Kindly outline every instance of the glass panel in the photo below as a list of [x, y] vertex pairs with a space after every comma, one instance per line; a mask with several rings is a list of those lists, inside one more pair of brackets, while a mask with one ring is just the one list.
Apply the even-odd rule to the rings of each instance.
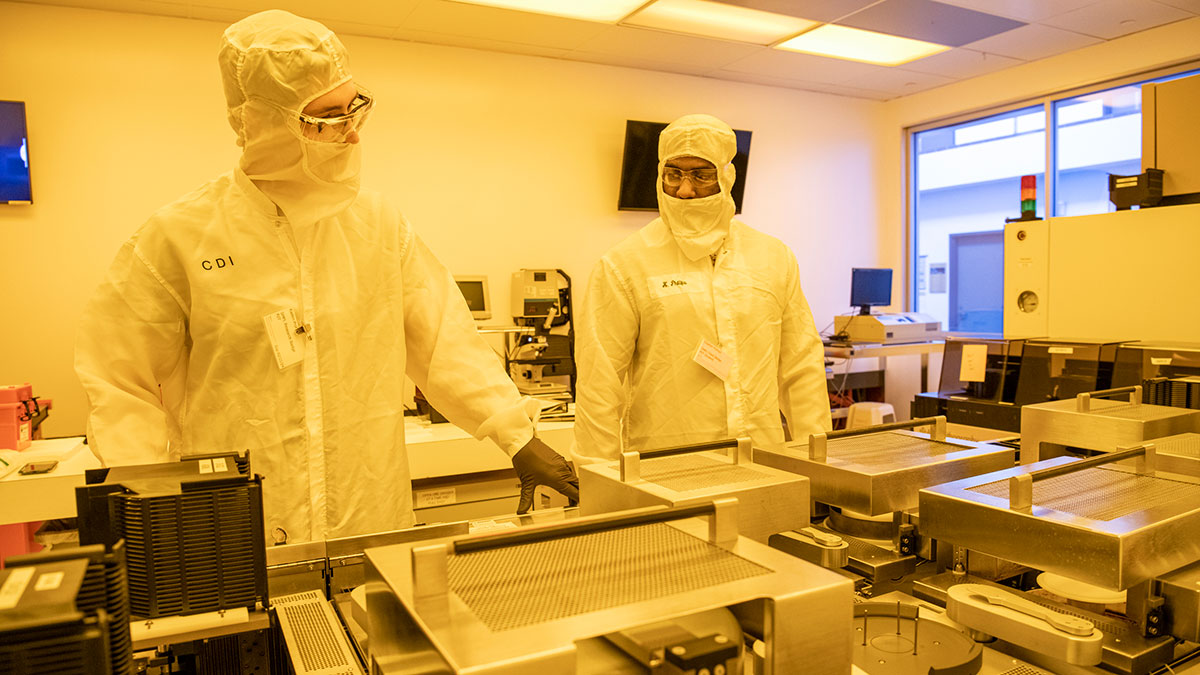
[[[1038, 105], [973, 121], [914, 133], [914, 252], [915, 310], [939, 319], [947, 330], [1001, 331], [1002, 281], [1003, 247], [994, 245], [995, 233], [1001, 233], [1006, 219], [1021, 216], [1021, 175], [1036, 175], [1039, 195], [1044, 194], [1045, 146], [1045, 109]], [[1037, 200], [1036, 216], [1045, 216], [1041, 198]], [[962, 269], [951, 269], [958, 258]]]

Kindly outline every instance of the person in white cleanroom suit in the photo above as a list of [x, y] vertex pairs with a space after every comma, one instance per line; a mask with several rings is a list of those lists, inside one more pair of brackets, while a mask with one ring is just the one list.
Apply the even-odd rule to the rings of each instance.
[[452, 277], [386, 197], [359, 186], [360, 132], [375, 100], [351, 78], [345, 48], [329, 28], [274, 9], [250, 16], [225, 30], [218, 58], [232, 127], [243, 150], [238, 167], [158, 211], [121, 249], [84, 315], [76, 346], [76, 367], [91, 404], [88, 431], [91, 448], [106, 465], [162, 462], [193, 454], [250, 449], [253, 470], [263, 475], [267, 533], [294, 542], [404, 528], [414, 522], [402, 415], [406, 374], [447, 418], [478, 438], [489, 438], [510, 455], [522, 482], [521, 511], [529, 508], [535, 484], [546, 484], [577, 500], [577, 482], [565, 460], [533, 435], [540, 404], [520, 395], [479, 333]]
[[710, 115], [687, 115], [668, 125], [659, 136], [658, 218], [604, 255], [593, 269], [581, 314], [577, 350], [578, 389], [574, 449], [577, 462], [616, 458], [621, 451], [638, 451], [749, 435], [758, 447], [779, 447], [785, 440], [779, 412], [784, 412], [793, 439], [831, 429], [822, 346], [801, 288], [797, 260], [785, 244], [736, 220], [731, 190], [735, 180], [736, 137], [729, 125]]

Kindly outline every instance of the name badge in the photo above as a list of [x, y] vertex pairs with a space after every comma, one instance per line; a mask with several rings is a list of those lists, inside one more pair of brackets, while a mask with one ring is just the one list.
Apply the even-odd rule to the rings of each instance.
[[703, 291], [703, 279], [699, 273], [690, 272], [677, 274], [652, 277], [648, 279], [648, 289], [651, 296], [656, 298], [687, 293], [695, 293]]
[[723, 381], [728, 378], [732, 365], [732, 359], [719, 348], [703, 338], [697, 348], [693, 357], [694, 361]]
[[283, 369], [302, 361], [305, 344], [304, 336], [296, 332], [301, 325], [297, 318], [295, 308], [290, 308], [270, 313], [263, 318], [268, 337], [272, 345], [274, 354], [279, 368]]

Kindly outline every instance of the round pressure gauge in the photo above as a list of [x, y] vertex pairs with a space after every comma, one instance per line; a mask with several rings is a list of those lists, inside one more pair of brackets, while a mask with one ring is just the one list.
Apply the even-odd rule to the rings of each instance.
[[1039, 298], [1035, 292], [1027, 290], [1020, 293], [1017, 302], [1018, 308], [1025, 313], [1032, 313], [1039, 307]]

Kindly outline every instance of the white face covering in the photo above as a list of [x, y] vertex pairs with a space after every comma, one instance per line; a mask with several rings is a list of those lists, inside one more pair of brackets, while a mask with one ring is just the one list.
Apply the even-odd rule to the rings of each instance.
[[243, 151], [239, 166], [280, 209], [293, 225], [301, 228], [345, 210], [356, 199], [360, 183], [361, 149], [358, 144], [326, 142], [305, 138], [300, 134], [296, 114], [313, 100], [351, 80], [347, 67], [348, 55], [337, 37], [323, 25], [276, 9], [253, 15], [227, 28], [219, 57], [230, 119]]
[[[737, 175], [731, 162], [736, 152], [736, 137], [731, 128], [716, 118], [708, 115], [687, 115], [670, 124], [661, 134], [659, 140], [659, 182], [657, 188], [660, 215], [687, 258], [694, 261], [717, 252], [728, 235], [731, 220], [736, 208], [730, 192]], [[684, 156], [697, 157], [707, 160], [717, 167], [720, 192], [708, 197], [685, 199], [670, 196], [663, 190], [661, 178], [663, 168], [668, 160]]]

